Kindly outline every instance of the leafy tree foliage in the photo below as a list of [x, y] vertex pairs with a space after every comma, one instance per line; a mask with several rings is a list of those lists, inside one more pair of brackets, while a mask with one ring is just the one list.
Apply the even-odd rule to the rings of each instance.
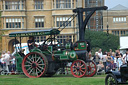
[[108, 34], [104, 32], [100, 31], [94, 31], [86, 30], [85, 33], [85, 39], [89, 41], [91, 45], [91, 49], [96, 52], [96, 50], [97, 52], [100, 47], [104, 53], [104, 51], [109, 51], [109, 49], [112, 49], [114, 52], [117, 48], [118, 50], [119, 44], [119, 37], [117, 36], [111, 35], [113, 34]]

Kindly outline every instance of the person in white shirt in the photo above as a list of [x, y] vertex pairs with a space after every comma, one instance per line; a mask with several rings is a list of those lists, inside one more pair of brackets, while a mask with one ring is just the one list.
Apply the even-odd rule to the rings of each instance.
[[123, 58], [122, 60], [123, 56], [122, 54], [119, 54], [119, 58], [117, 59], [118, 67], [117, 65], [118, 69], [119, 70], [120, 70], [120, 66], [123, 65]]
[[3, 51], [1, 57], [1, 65], [2, 69], [4, 69], [6, 65], [4, 58], [5, 60], [5, 51]]
[[127, 64], [128, 58], [128, 49], [127, 49], [125, 54], [123, 56], [123, 64]]
[[2, 54], [0, 57], [0, 67], [2, 65], [1, 62]]
[[97, 66], [97, 72], [100, 72], [104, 70], [104, 66], [102, 60], [100, 60], [98, 65]]
[[15, 56], [13, 56], [12, 62], [12, 66], [14, 73], [16, 71], [16, 67], [15, 60]]
[[106, 64], [107, 52], [104, 52], [103, 57], [102, 55], [102, 60], [104, 67], [105, 73], [106, 71]]
[[95, 52], [94, 60], [97, 66], [99, 63], [100, 59], [98, 55], [98, 52]]
[[98, 54], [98, 55], [100, 59], [101, 61], [103, 57], [102, 50], [102, 49], [99, 49]]
[[9, 67], [10, 63], [10, 52], [9, 51], [5, 54], [5, 58], [4, 59], [6, 63], [6, 69], [9, 73], [10, 71], [9, 72], [10, 65]]

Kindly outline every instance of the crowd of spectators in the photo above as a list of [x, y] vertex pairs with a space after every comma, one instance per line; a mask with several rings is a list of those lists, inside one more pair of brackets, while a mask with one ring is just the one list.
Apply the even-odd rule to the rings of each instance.
[[128, 59], [128, 50], [125, 51], [127, 52], [123, 54], [119, 52], [121, 51], [119, 50], [115, 50], [115, 52], [111, 51], [113, 50], [111, 48], [109, 52], [106, 52], [102, 53], [102, 49], [99, 49], [99, 51], [95, 52], [95, 54], [93, 58], [97, 66], [97, 72], [105, 71], [103, 72], [105, 72], [109, 70], [118, 71], [120, 70], [121, 65], [126, 64]]
[[15, 57], [13, 55], [12, 57], [9, 50], [7, 53], [4, 51], [3, 51], [0, 57], [0, 71], [6, 71], [8, 73], [15, 72], [16, 70]]

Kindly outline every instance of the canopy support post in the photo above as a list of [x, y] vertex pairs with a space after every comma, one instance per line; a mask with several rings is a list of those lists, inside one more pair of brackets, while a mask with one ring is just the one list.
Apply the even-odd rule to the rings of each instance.
[[21, 36], [20, 39], [20, 52], [22, 50], [21, 45]]
[[16, 36], [15, 39], [15, 43], [14, 43], [16, 51], [17, 53], [16, 42]]

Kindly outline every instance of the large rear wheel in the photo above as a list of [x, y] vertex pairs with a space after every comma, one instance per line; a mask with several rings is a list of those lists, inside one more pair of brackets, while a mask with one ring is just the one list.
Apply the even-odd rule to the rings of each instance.
[[97, 70], [96, 65], [94, 61], [91, 60], [86, 63], [87, 65], [87, 71], [85, 75], [87, 77], [91, 77], [95, 75]]
[[82, 60], [77, 60], [73, 62], [71, 66], [71, 72], [73, 76], [79, 78], [84, 76], [86, 72], [86, 65], [84, 61]]
[[27, 54], [24, 58], [22, 62], [22, 69], [25, 75], [30, 78], [36, 78], [40, 77], [46, 73], [48, 66], [48, 61], [46, 57], [44, 57], [46, 56], [40, 53], [34, 52], [30, 52], [32, 53]]

